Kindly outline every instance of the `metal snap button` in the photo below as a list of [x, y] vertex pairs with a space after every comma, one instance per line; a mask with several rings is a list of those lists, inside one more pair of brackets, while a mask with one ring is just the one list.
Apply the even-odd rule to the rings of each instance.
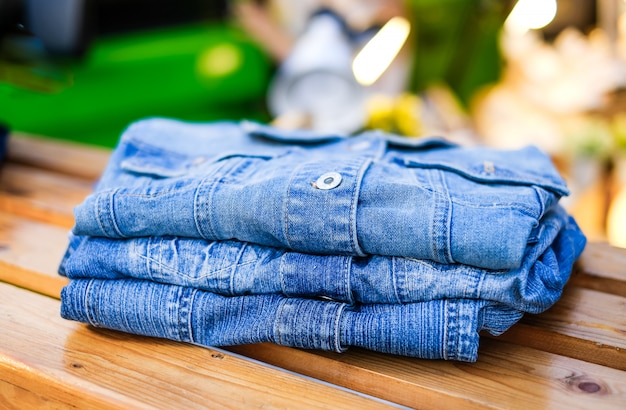
[[338, 186], [342, 182], [342, 177], [339, 173], [335, 172], [329, 172], [320, 176], [313, 184], [314, 187], [318, 189], [327, 190], [332, 189]]

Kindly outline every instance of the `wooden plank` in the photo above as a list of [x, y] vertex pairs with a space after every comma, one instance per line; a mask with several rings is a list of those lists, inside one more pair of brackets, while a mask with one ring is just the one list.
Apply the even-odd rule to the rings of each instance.
[[478, 363], [465, 363], [421, 360], [381, 354], [355, 349], [342, 354], [308, 351], [299, 351], [271, 344], [236, 346], [227, 349], [274, 365], [325, 380], [331, 380], [344, 386], [384, 398], [392, 398], [401, 404], [415, 408], [498, 408], [502, 409], [557, 408], [584, 409], [594, 408], [611, 409], [623, 409], [626, 402], [626, 372], [532, 349], [491, 340], [486, 340], [482, 343]]
[[57, 269], [67, 246], [67, 229], [34, 221], [0, 212], [0, 280], [40, 293], [54, 297], [59, 298], [61, 289], [68, 281], [57, 274]]
[[274, 408], [388, 408], [392, 405], [346, 390], [341, 390], [323, 383], [232, 355], [227, 352], [159, 339], [134, 336], [112, 331], [96, 330], [84, 325], [60, 319], [59, 313], [59, 301], [5, 284], [0, 284], [0, 327], [4, 330], [0, 342], [0, 408], [23, 408], [28, 404], [53, 408], [63, 407], [90, 408], [249, 408], [253, 407]]
[[92, 192], [93, 186], [92, 181], [40, 169], [11, 163], [6, 163], [0, 173], [0, 210], [36, 220], [70, 228], [74, 223], [73, 208], [84, 200], [87, 195]]
[[23, 164], [59, 173], [77, 176], [87, 179], [96, 180], [102, 174], [110, 155], [110, 150], [90, 145], [58, 140], [42, 138], [21, 133], [12, 133], [9, 139], [7, 153], [8, 162]]
[[539, 315], [528, 315], [518, 324], [499, 337], [499, 339], [595, 363], [626, 371], [626, 298], [568, 285], [560, 301], [547, 311]]
[[587, 274], [594, 275], [600, 277], [609, 278], [621, 281], [626, 281], [626, 249], [622, 248], [614, 247], [605, 242], [591, 242], [587, 244], [584, 252], [579, 259], [577, 263], [577, 268]]
[[570, 282], [579, 287], [583, 287], [619, 296], [626, 297], [626, 249], [613, 247], [607, 243], [601, 242], [593, 242], [588, 244], [585, 250], [577, 262]]

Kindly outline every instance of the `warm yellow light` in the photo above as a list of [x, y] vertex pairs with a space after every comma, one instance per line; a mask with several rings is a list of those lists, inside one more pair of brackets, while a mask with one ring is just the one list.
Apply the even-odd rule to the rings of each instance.
[[400, 17], [394, 17], [389, 20], [359, 52], [354, 59], [352, 66], [353, 73], [357, 81], [363, 85], [368, 86], [374, 83], [384, 72], [388, 68], [395, 58], [404, 44], [410, 31], [410, 24], [407, 19]]
[[539, 29], [548, 25], [555, 17], [557, 9], [557, 4], [556, 0], [519, 0], [511, 12], [506, 21], [507, 28], [519, 31], [525, 31], [529, 29]]
[[243, 60], [242, 52], [232, 44], [226, 43], [222, 43], [211, 47], [204, 51], [198, 58], [196, 64], [198, 73], [204, 76], [211, 77], [224, 77], [231, 74], [241, 67]]
[[626, 185], [618, 193], [611, 203], [607, 217], [607, 239], [612, 245], [626, 248]]

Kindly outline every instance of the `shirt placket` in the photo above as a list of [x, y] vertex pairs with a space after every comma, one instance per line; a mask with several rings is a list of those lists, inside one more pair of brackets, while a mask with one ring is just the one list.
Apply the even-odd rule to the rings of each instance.
[[289, 181], [284, 200], [283, 213], [283, 232], [285, 241], [289, 248], [311, 253], [366, 256], [359, 244], [356, 226], [356, 215], [359, 193], [363, 189], [362, 182], [363, 176], [372, 161], [380, 156], [385, 147], [385, 142], [378, 138], [355, 138], [341, 143], [333, 148], [333, 152], [345, 152], [345, 155], [335, 155], [328, 159], [308, 162], [300, 165], [295, 169]]

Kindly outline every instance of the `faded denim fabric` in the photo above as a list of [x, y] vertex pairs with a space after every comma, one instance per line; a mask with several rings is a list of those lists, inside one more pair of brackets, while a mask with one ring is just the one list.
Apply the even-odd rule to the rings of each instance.
[[380, 352], [423, 358], [456, 360], [472, 362], [476, 360], [479, 341], [479, 331], [483, 330], [495, 335], [503, 333], [521, 317], [522, 313], [491, 302], [459, 299], [407, 304], [379, 304], [351, 306], [343, 303], [270, 295], [226, 297], [192, 288], [138, 280], [108, 280], [87, 279], [71, 281], [62, 291], [61, 315], [65, 318], [130, 333], [164, 338], [206, 346], [220, 346], [264, 342], [270, 342], [293, 347], [341, 352], [352, 345]]
[[538, 242], [528, 248], [522, 267], [513, 270], [495, 271], [455, 264], [446, 265], [431, 261], [407, 258], [378, 256], [363, 257], [310, 255], [235, 241], [207, 241], [200, 239], [176, 237], [143, 237], [120, 240], [97, 237], [71, 237], [67, 254], [61, 266], [61, 273], [71, 279], [123, 279], [132, 278], [195, 288], [227, 296], [274, 293], [294, 297], [319, 298], [352, 304], [395, 303], [407, 303], [427, 301], [435, 299], [482, 299], [501, 303], [520, 311], [538, 313], [550, 307], [560, 296], [564, 285], [568, 279], [573, 265], [584, 245], [585, 239], [575, 222], [558, 206], [546, 216]]
[[76, 223], [58, 273], [71, 278], [61, 295], [61, 317], [122, 331], [209, 346], [267, 342], [303, 348], [343, 351], [352, 345], [386, 353], [425, 358], [476, 361], [480, 331], [499, 335], [526, 314], [544, 311], [557, 301], [586, 240], [576, 223], [557, 202], [568, 190], [547, 156], [532, 147], [515, 151], [460, 147], [438, 139], [411, 139], [375, 132], [352, 137], [322, 135], [305, 131], [283, 131], [252, 123], [191, 124], [162, 118], [137, 122], [125, 131], [92, 195], [75, 209]]
[[325, 135], [302, 131], [282, 131], [255, 123], [225, 123], [196, 124], [164, 119], [150, 119], [137, 122], [126, 130], [96, 191], [75, 209], [76, 224], [73, 232], [77, 235], [125, 238], [169, 235], [214, 240], [237, 240], [307, 253], [357, 256], [380, 255], [427, 259], [446, 264], [457, 263], [491, 269], [512, 269], [521, 267], [527, 246], [537, 241], [544, 216], [568, 190], [547, 156], [534, 147], [511, 151], [461, 147], [439, 139], [413, 139], [375, 132], [368, 132], [352, 137]]

